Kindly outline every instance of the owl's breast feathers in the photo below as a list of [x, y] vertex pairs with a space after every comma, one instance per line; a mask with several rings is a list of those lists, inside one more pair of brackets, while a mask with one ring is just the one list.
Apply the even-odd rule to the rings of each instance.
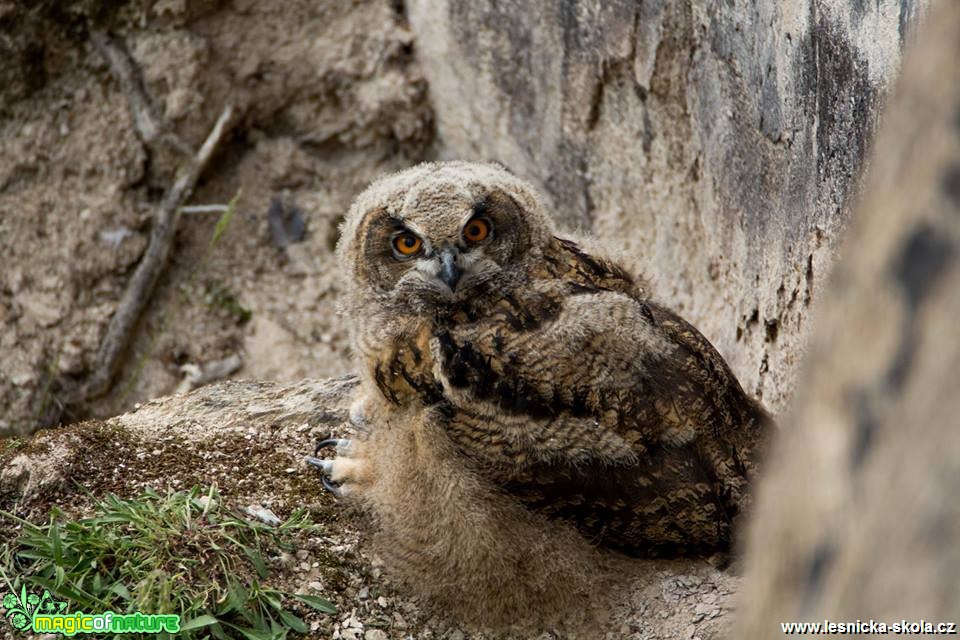
[[378, 357], [373, 374], [382, 395], [395, 404], [417, 402], [432, 408], [433, 419], [440, 420], [459, 450], [480, 472], [531, 508], [550, 517], [562, 518], [599, 543], [631, 552], [652, 554], [717, 549], [728, 545], [732, 520], [747, 502], [746, 485], [768, 420], [762, 409], [746, 395], [722, 358], [696, 329], [668, 310], [648, 300], [624, 270], [612, 262], [585, 254], [575, 243], [557, 239], [527, 283], [510, 291], [486, 292], [471, 303], [421, 326]]

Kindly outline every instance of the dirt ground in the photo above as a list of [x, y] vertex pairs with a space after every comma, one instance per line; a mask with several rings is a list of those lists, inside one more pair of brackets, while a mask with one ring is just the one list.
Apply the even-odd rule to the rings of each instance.
[[[308, 637], [350, 640], [483, 640], [492, 636], [471, 630], [422, 605], [396, 583], [368, 543], [373, 528], [366, 518], [322, 489], [316, 470], [306, 465], [303, 458], [319, 437], [350, 435], [347, 417], [357, 379], [350, 376], [321, 382], [308, 380], [292, 384], [227, 381], [205, 386], [186, 396], [171, 396], [148, 402], [123, 416], [38, 432], [32, 440], [9, 439], [0, 443], [0, 509], [42, 523], [53, 505], [70, 517], [91, 515], [91, 497], [111, 492], [128, 499], [140, 495], [147, 486], [160, 493], [216, 484], [223, 500], [236, 510], [252, 506], [268, 509], [283, 520], [302, 507], [323, 527], [322, 534], [301, 536], [291, 557], [271, 560], [270, 583], [273, 587], [329, 598], [339, 609], [334, 616], [301, 610], [312, 630]], [[720, 571], [704, 559], [646, 560], [612, 556], [620, 578], [605, 592], [594, 595], [610, 612], [575, 637], [637, 640], [718, 639], [730, 628], [739, 579], [734, 570]], [[17, 525], [0, 517], [0, 541], [17, 535]], [[534, 636], [539, 640], [555, 640], [573, 637], [567, 632], [553, 630]], [[530, 640], [530, 633], [517, 632], [506, 637]], [[0, 639], [7, 629], [0, 620]]]
[[[115, 415], [144, 400], [173, 392], [194, 367], [240, 362], [232, 377], [283, 381], [334, 375], [348, 371], [342, 320], [334, 313], [337, 280], [332, 259], [338, 222], [354, 194], [374, 177], [429, 157], [433, 135], [432, 115], [404, 15], [388, 2], [284, 2], [161, 0], [118, 4], [87, 2], [0, 3], [0, 54], [14, 62], [0, 71], [0, 303], [0, 433], [19, 433], [84, 417]], [[98, 346], [131, 274], [146, 247], [153, 217], [179, 162], [171, 153], [138, 137], [125, 92], [89, 39], [90, 29], [110, 32], [126, 45], [156, 112], [189, 147], [198, 148], [225, 103], [235, 104], [240, 116], [203, 178], [189, 204], [224, 204], [240, 193], [237, 212], [223, 238], [209, 246], [219, 213], [189, 213], [182, 216], [169, 268], [159, 284], [111, 392], [79, 406], [64, 406], [63, 390], [87, 378], [95, 367]], [[287, 221], [288, 239], [270, 232], [271, 207], [275, 219]]]

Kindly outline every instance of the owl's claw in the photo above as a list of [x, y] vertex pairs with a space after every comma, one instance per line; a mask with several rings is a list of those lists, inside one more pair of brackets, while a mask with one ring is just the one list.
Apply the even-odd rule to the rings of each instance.
[[321, 480], [323, 487], [338, 499], [344, 496], [343, 490], [340, 485], [332, 483], [325, 475]]
[[322, 449], [330, 447], [335, 447], [338, 452], [343, 452], [350, 448], [351, 440], [345, 439], [330, 438], [319, 441], [314, 452], [314, 456], [307, 456], [305, 461], [309, 464], [318, 467], [325, 474], [321, 480], [323, 487], [337, 498], [342, 498], [344, 494], [342, 487], [338, 484], [332, 482], [327, 476], [333, 473], [335, 460], [331, 459], [323, 459], [316, 457]]
[[318, 442], [315, 448], [314, 454], [315, 456], [319, 454], [320, 450], [329, 447], [335, 447], [340, 453], [350, 447], [351, 442], [349, 439], [345, 439], [329, 438], [330, 439], [325, 439]]

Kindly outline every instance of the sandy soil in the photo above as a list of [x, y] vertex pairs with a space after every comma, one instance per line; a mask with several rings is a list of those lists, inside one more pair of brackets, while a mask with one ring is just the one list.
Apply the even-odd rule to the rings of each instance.
[[[242, 363], [234, 377], [285, 381], [343, 373], [348, 368], [342, 323], [335, 314], [336, 278], [331, 254], [339, 220], [354, 194], [380, 172], [404, 167], [429, 156], [433, 130], [425, 83], [413, 61], [412, 38], [403, 15], [387, 2], [346, 3], [337, 1], [272, 3], [167, 1], [128, 3], [111, 12], [86, 2], [50, 3], [31, 9], [0, 2], [0, 51], [21, 64], [5, 65], [0, 92], [0, 286], [0, 435], [85, 417], [117, 414], [145, 399], [172, 392], [191, 368], [238, 357]], [[153, 215], [179, 161], [156, 144], [144, 144], [137, 135], [124, 92], [85, 34], [92, 28], [111, 32], [126, 44], [156, 111], [189, 146], [199, 146], [225, 103], [238, 105], [240, 119], [198, 186], [190, 204], [224, 204], [240, 192], [238, 211], [224, 237], [209, 247], [218, 213], [184, 214], [169, 269], [159, 286], [111, 393], [84, 406], [62, 407], [62, 389], [90, 375], [101, 338], [129, 277], [146, 246]], [[280, 247], [269, 227], [270, 210], [306, 230], [299, 241]]]

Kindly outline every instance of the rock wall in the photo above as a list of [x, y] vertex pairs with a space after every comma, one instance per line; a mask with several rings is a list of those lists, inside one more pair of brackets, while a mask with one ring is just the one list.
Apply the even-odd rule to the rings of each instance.
[[[331, 251], [337, 221], [354, 193], [377, 174], [435, 156], [498, 159], [545, 190], [565, 224], [595, 233], [629, 256], [652, 282], [655, 295], [693, 320], [726, 356], [747, 388], [777, 413], [785, 408], [810, 326], [810, 305], [827, 272], [886, 89], [928, 0], [766, 2], [682, 0], [537, 3], [432, 1], [284, 3], [131, 0], [107, 4], [75, 0], [0, 6], [0, 51], [10, 63], [0, 70], [0, 165], [0, 251], [11, 268], [0, 271], [0, 432], [22, 432], [63, 419], [112, 414], [176, 388], [185, 367], [242, 357], [239, 376], [283, 380], [348, 371], [343, 329], [332, 313], [336, 290]], [[193, 203], [223, 203], [244, 189], [230, 236], [205, 259], [215, 216], [188, 216], [182, 225], [170, 273], [162, 282], [117, 383], [121, 391], [82, 411], [62, 413], [61, 386], [89, 376], [104, 328], [145, 246], [153, 213], [174, 169], [172, 160], [137, 138], [123, 92], [88, 40], [90, 28], [110, 31], [129, 49], [154, 108], [191, 145], [201, 140], [226, 100], [235, 101], [241, 114], [233, 136], [200, 186]], [[270, 240], [266, 221], [273, 203], [304, 218], [307, 232], [303, 243], [277, 249]], [[431, 147], [435, 119], [440, 143]]]
[[430, 86], [444, 156], [496, 160], [543, 187], [553, 200], [557, 216], [569, 226], [589, 230], [630, 255], [652, 282], [654, 295], [687, 315], [724, 354], [746, 387], [777, 413], [786, 407], [810, 327], [810, 309], [848, 219], [849, 205], [886, 89], [898, 68], [902, 48], [924, 12], [925, 1], [800, 0], [788, 2], [626, 0], [529, 4], [497, 1], [410, 0], [408, 8], [419, 57]]
[[947, 623], [960, 623], [960, 459], [960, 397], [956, 375], [960, 361], [960, 130], [960, 3], [947, 1], [933, 11], [916, 49], [910, 52], [872, 156], [870, 172], [839, 264], [826, 294], [794, 408], [795, 420], [784, 430], [767, 466], [747, 547], [747, 570], [741, 596], [740, 627], [732, 638], [768, 638], [779, 632], [781, 622], [808, 622]]

